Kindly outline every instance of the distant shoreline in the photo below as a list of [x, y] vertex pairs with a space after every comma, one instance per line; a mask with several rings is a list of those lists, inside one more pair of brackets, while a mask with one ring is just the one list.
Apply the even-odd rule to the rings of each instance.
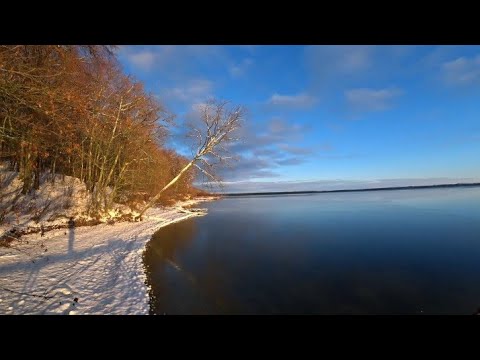
[[271, 192], [259, 192], [237, 193], [232, 193], [214, 194], [217, 195], [226, 197], [247, 196], [270, 195], [282, 195], [307, 194], [328, 193], [351, 192], [381, 191], [394, 190], [412, 190], [419, 189], [442, 188], [467, 187], [476, 187], [480, 186], [480, 183], [457, 183], [455, 184], [425, 185], [412, 186], [390, 187], [373, 188], [357, 189], [326, 190], [310, 191], [293, 191]]

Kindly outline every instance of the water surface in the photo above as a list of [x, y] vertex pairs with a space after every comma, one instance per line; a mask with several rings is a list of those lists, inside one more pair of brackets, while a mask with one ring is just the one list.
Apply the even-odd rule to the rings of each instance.
[[209, 210], [208, 216], [194, 218], [168, 226], [158, 231], [148, 245], [145, 257], [148, 281], [151, 285], [151, 314], [168, 314], [473, 314], [480, 305], [480, 188], [432, 189], [302, 195], [237, 197], [201, 205]]

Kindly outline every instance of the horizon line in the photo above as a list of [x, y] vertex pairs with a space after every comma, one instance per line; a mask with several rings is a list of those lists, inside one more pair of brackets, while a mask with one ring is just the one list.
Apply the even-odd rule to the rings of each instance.
[[460, 187], [471, 187], [480, 186], [480, 182], [476, 182], [474, 183], [461, 183], [447, 184], [425, 185], [418, 185], [402, 186], [388, 187], [366, 188], [347, 189], [325, 190], [311, 190], [289, 191], [273, 191], [261, 192], [229, 193], [214, 193], [212, 194], [223, 196], [237, 196], [260, 195], [275, 195], [298, 194], [304, 194], [325, 193], [348, 192], [382, 191], [395, 190], [423, 189], [430, 188]]

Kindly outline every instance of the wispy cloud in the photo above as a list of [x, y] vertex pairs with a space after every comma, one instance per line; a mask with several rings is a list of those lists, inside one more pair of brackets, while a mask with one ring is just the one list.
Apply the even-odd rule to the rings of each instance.
[[305, 125], [297, 123], [290, 123], [281, 118], [275, 117], [264, 123], [249, 123], [240, 129], [241, 133], [242, 142], [235, 145], [235, 151], [239, 152], [262, 149], [271, 146], [276, 146], [279, 144], [301, 142], [308, 129]]
[[278, 175], [276, 172], [280, 166], [289, 166], [298, 165], [307, 161], [311, 158], [314, 150], [309, 147], [301, 145], [301, 141], [308, 128], [296, 123], [290, 123], [280, 118], [273, 118], [265, 123], [250, 123], [241, 129], [241, 135], [242, 141], [231, 146], [229, 150], [238, 155], [238, 160], [230, 168], [221, 170], [222, 177], [227, 180], [269, 178]]
[[443, 63], [442, 67], [444, 78], [447, 84], [452, 85], [459, 85], [457, 86], [469, 85], [475, 83], [480, 83], [480, 55], [471, 58], [465, 57], [460, 57], [454, 60]]
[[271, 178], [278, 176], [278, 174], [274, 170], [275, 167], [268, 158], [264, 158], [253, 156], [241, 156], [238, 161], [228, 168], [221, 168], [218, 172], [222, 178], [229, 181], [250, 179]]
[[267, 103], [271, 105], [300, 108], [307, 108], [312, 106], [318, 101], [314, 96], [304, 93], [293, 95], [283, 95], [275, 93], [268, 99]]
[[278, 148], [288, 153], [298, 155], [308, 155], [313, 153], [330, 152], [334, 150], [334, 147], [329, 143], [320, 143], [315, 146], [311, 147], [298, 146], [292, 145], [288, 143], [280, 143], [279, 145], [278, 143]]
[[358, 88], [356, 89], [352, 89], [345, 91], [344, 95], [348, 103], [354, 111], [380, 111], [385, 110], [391, 107], [393, 99], [403, 94], [403, 90], [396, 88], [375, 89], [367, 88]]
[[342, 71], [348, 73], [353, 72], [367, 68], [371, 65], [371, 47], [365, 46], [354, 46], [350, 47], [343, 47], [339, 49], [338, 54], [341, 60], [337, 64], [337, 68]]
[[305, 162], [305, 159], [301, 157], [290, 157], [288, 158], [280, 159], [276, 161], [276, 165], [277, 164], [281, 166], [284, 166], [297, 165], [301, 164]]
[[247, 72], [248, 68], [252, 66], [254, 62], [253, 59], [249, 58], [245, 58], [240, 63], [234, 64], [230, 66], [229, 71], [232, 77], [237, 78], [242, 76]]
[[288, 153], [295, 155], [307, 155], [312, 153], [314, 149], [310, 148], [302, 147], [291, 145], [287, 143], [280, 143], [282, 144], [278, 144], [278, 148]]
[[121, 46], [118, 53], [119, 58], [139, 70], [152, 72], [156, 70], [161, 70], [163, 74], [167, 77], [182, 81], [199, 73], [204, 66], [211, 66], [212, 64], [224, 62], [231, 62], [225, 49], [220, 46], [211, 46], [189, 45], [182, 46], [168, 45], [160, 45], [158, 46]]
[[271, 133], [280, 133], [284, 132], [288, 125], [283, 119], [279, 118], [273, 118], [268, 125], [268, 129], [269, 129]]
[[357, 45], [351, 46], [310, 46], [306, 48], [305, 53], [307, 65], [316, 73], [322, 77], [327, 75], [350, 74], [368, 69], [372, 64], [372, 60], [374, 47]]
[[147, 71], [151, 69], [155, 61], [155, 54], [153, 51], [149, 50], [142, 50], [144, 51], [136, 52], [127, 52], [126, 55], [128, 61], [138, 68], [144, 71]]
[[418, 74], [418, 66], [415, 66], [415, 57], [419, 49], [414, 46], [385, 45], [381, 46], [363, 45], [340, 45], [338, 46], [309, 46], [305, 48], [304, 53], [305, 69], [308, 73], [308, 80], [307, 91], [310, 93], [314, 92], [331, 105], [335, 100], [335, 94], [345, 89], [357, 87], [363, 83], [366, 87], [377, 86], [383, 87], [385, 83], [396, 83], [399, 78], [403, 79], [414, 76], [418, 78], [422, 74]]
[[194, 104], [203, 102], [212, 95], [213, 89], [213, 82], [206, 79], [194, 79], [189, 81], [186, 85], [182, 87], [178, 87], [167, 89], [162, 92], [162, 96], [170, 100], [177, 101]]

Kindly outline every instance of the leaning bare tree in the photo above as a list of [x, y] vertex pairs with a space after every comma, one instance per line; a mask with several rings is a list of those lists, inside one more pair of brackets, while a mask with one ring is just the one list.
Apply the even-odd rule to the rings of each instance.
[[221, 181], [215, 176], [215, 169], [216, 165], [226, 163], [231, 157], [228, 156], [228, 145], [237, 140], [235, 137], [235, 132], [240, 126], [245, 114], [244, 109], [240, 106], [229, 107], [228, 101], [209, 100], [206, 104], [202, 105], [200, 113], [200, 119], [201, 121], [199, 126], [193, 126], [189, 135], [194, 139], [197, 147], [192, 159], [177, 175], [154, 196], [150, 200], [141, 211], [136, 219], [141, 219], [146, 210], [155, 204], [162, 194], [165, 191], [178, 181], [182, 176], [186, 172], [192, 167], [196, 168], [211, 181], [218, 183]]

